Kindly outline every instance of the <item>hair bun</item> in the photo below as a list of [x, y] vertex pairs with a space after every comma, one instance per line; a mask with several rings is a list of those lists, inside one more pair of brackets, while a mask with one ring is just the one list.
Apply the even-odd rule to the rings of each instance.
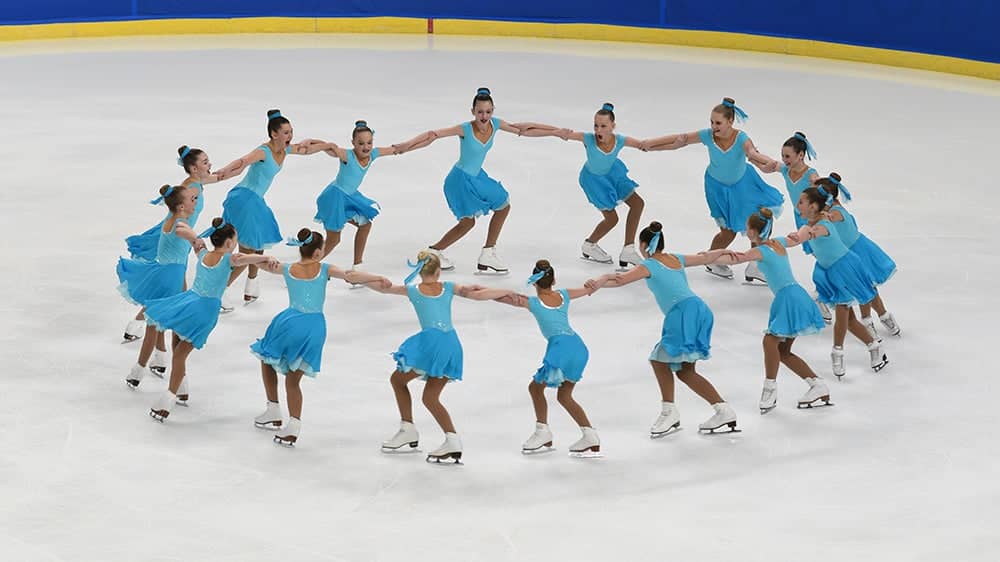
[[183, 145], [177, 149], [177, 151], [179, 155], [183, 155], [185, 151], [189, 150], [189, 149], [188, 145]]
[[659, 221], [654, 221], [650, 223], [649, 227], [652, 232], [661, 232], [662, 230], [662, 225]]
[[602, 106], [602, 110], [609, 111], [614, 111], [614, 104], [613, 104], [609, 102], [605, 102]]
[[312, 233], [310, 229], [306, 228], [302, 228], [297, 234], [297, 239], [300, 241], [304, 241], [309, 238]]
[[280, 109], [271, 109], [267, 111], [267, 115], [268, 119], [270, 119], [281, 114], [281, 113]]
[[357, 120], [355, 123], [355, 128], [362, 128], [367, 127], [367, 121], [363, 120]]
[[165, 184], [160, 187], [158, 191], [161, 196], [165, 196], [168, 190], [170, 190], [171, 186], [169, 184]]
[[773, 211], [769, 208], [764, 207], [759, 210], [759, 214], [769, 220], [773, 219]]
[[831, 172], [828, 176], [834, 179], [838, 182], [842, 181], [842, 178], [840, 174], [836, 172]]
[[805, 133], [804, 133], [800, 131], [796, 131], [793, 136], [797, 136], [803, 138], [801, 139], [805, 139], [806, 137]]
[[490, 96], [491, 92], [489, 88], [485, 87], [479, 87], [477, 91], [477, 96]]
[[221, 217], [217, 217], [213, 218], [212, 223], [211, 223], [214, 228], [218, 228], [224, 223], [224, 219]]
[[735, 100], [732, 98], [728, 97], [724, 97], [723, 99], [723, 103], [734, 104], [735, 104]]

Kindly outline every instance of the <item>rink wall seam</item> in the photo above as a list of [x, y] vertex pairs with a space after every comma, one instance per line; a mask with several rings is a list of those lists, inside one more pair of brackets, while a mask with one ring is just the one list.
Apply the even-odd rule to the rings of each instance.
[[397, 17], [240, 17], [236, 18], [193, 18], [53, 23], [18, 25], [0, 25], [0, 41], [159, 35], [261, 33], [377, 33], [504, 36], [609, 41], [660, 44], [763, 52], [851, 61], [949, 73], [1000, 80], [1000, 64], [948, 56], [796, 38], [778, 37], [732, 32], [653, 28], [585, 23], [549, 23]]

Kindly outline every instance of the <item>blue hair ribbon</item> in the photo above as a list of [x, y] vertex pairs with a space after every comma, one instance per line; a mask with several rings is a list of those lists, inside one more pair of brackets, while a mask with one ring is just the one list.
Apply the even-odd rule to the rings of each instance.
[[285, 245], [296, 247], [301, 247], [310, 244], [313, 240], [313, 235], [311, 231], [306, 239], [301, 241], [296, 238], [288, 238]]
[[203, 238], [208, 237], [215, 233], [218, 230], [226, 226], [228, 223], [223, 219], [221, 224], [217, 227], [215, 226], [211, 226], [203, 232], [198, 235], [198, 238]]
[[734, 103], [727, 100], [723, 100], [722, 104], [725, 106], [733, 109], [735, 113], [736, 119], [739, 122], [745, 121], [749, 118], [748, 114]]
[[477, 91], [477, 96], [489, 96], [491, 95], [491, 91], [487, 88], [479, 88]]
[[846, 200], [850, 201], [852, 198], [850, 193], [844, 185], [840, 181], [832, 176], [828, 178], [832, 183], [838, 187], [838, 191], [844, 196]]
[[282, 117], [282, 115], [279, 111], [272, 114], [268, 115], [268, 121], [278, 118]]
[[810, 159], [814, 160], [817, 158], [817, 154], [813, 146], [809, 140], [803, 135], [799, 133], [794, 133], [793, 137], [800, 140], [804, 142], [806, 146], [806, 156]]
[[536, 283], [548, 273], [549, 269], [543, 269], [532, 274], [527, 280], [526, 284], [530, 286]]
[[832, 195], [825, 190], [821, 185], [817, 187], [819, 193], [826, 198], [826, 205], [828, 206], [832, 205], [834, 199]]
[[355, 130], [365, 128], [369, 130], [373, 135], [374, 133], [374, 129], [368, 126], [368, 122], [363, 120], [359, 120], [355, 122]]
[[150, 204], [154, 205], [158, 205], [164, 201], [166, 197], [169, 197], [174, 191], [174, 186], [170, 186], [163, 194], [155, 199], [150, 200]]
[[428, 262], [428, 257], [420, 260], [415, 264], [408, 260], [407, 261], [407, 265], [413, 269], [409, 275], [404, 279], [404, 285], [409, 284], [420, 273], [423, 268]]
[[770, 235], [772, 230], [772, 219], [768, 218], [762, 213], [758, 211], [757, 216], [765, 222], [765, 226], [760, 233], [760, 237], [763, 239], [767, 239]]
[[613, 112], [614, 110], [614, 105], [610, 103], [604, 103], [601, 109], [605, 111]]
[[650, 256], [657, 251], [657, 247], [660, 241], [661, 237], [661, 231], [657, 231], [653, 236], [650, 241], [647, 247], [647, 252]]
[[185, 147], [183, 151], [181, 152], [177, 161], [179, 165], [183, 167], [184, 165], [183, 160], [191, 151], [190, 147]]

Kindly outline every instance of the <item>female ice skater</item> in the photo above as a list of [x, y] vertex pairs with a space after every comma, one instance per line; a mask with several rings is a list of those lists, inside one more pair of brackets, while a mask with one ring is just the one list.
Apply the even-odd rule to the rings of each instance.
[[[260, 359], [264, 389], [268, 401], [265, 412], [254, 419], [257, 428], [279, 430], [273, 439], [275, 443], [290, 447], [295, 446], [301, 427], [301, 415], [303, 400], [300, 383], [303, 376], [315, 378], [320, 370], [323, 349], [326, 339], [326, 320], [323, 312], [327, 283], [331, 278], [342, 279], [354, 283], [380, 280], [375, 276], [358, 272], [345, 272], [334, 266], [322, 262], [324, 255], [324, 239], [321, 233], [304, 229], [300, 230], [295, 238], [288, 240], [287, 245], [299, 248], [300, 260], [291, 264], [276, 263], [264, 271], [283, 275], [288, 291], [290, 305], [272, 320], [263, 337], [250, 346], [252, 354]], [[284, 374], [289, 416], [288, 423], [282, 427], [282, 414], [278, 400], [278, 373]]]
[[759, 406], [762, 414], [769, 412], [776, 406], [777, 391], [776, 382], [779, 367], [781, 362], [807, 383], [810, 389], [798, 400], [798, 408], [810, 408], [816, 405], [831, 405], [829, 389], [804, 360], [792, 352], [792, 347], [797, 337], [819, 333], [825, 327], [825, 323], [816, 304], [808, 294], [797, 282], [792, 272], [787, 252], [787, 241], [783, 238], [770, 238], [774, 222], [774, 216], [770, 209], [764, 208], [748, 218], [746, 231], [748, 238], [758, 246], [737, 256], [722, 256], [716, 261], [731, 264], [756, 261], [767, 277], [769, 287], [774, 296], [770, 309], [768, 324], [763, 339], [765, 378]]
[[199, 238], [210, 237], [214, 250], [200, 250], [196, 276], [191, 289], [170, 297], [151, 301], [147, 305], [146, 313], [148, 324], [160, 331], [172, 330], [175, 337], [168, 388], [150, 409], [150, 416], [157, 421], [163, 422], [169, 415], [173, 405], [179, 403], [186, 405], [187, 387], [185, 379], [187, 358], [194, 349], [201, 349], [217, 323], [220, 312], [221, 297], [234, 268], [252, 264], [277, 263], [274, 258], [258, 254], [233, 254], [237, 246], [237, 230], [219, 217], [213, 219], [211, 228], [200, 234]]
[[896, 263], [878, 245], [859, 231], [855, 217], [845, 209], [840, 200], [842, 194], [845, 201], [850, 201], [851, 197], [838, 173], [832, 172], [829, 177], [818, 180], [817, 185], [822, 187], [833, 199], [831, 207], [828, 211], [829, 219], [833, 224], [845, 245], [860, 258], [875, 285], [875, 297], [870, 304], [860, 305], [861, 321], [875, 339], [879, 337], [871, 313], [873, 308], [879, 316], [879, 320], [892, 336], [899, 336], [900, 328], [893, 315], [887, 311], [878, 288], [891, 278], [896, 273]]
[[736, 432], [736, 413], [722, 398], [711, 383], [696, 371], [696, 362], [710, 357], [711, 336], [714, 322], [713, 314], [705, 302], [690, 290], [684, 270], [688, 267], [712, 264], [722, 255], [734, 255], [727, 250], [719, 249], [697, 255], [663, 254], [662, 224], [654, 221], [639, 233], [640, 251], [647, 257], [642, 263], [626, 273], [609, 274], [587, 282], [587, 289], [596, 290], [604, 286], [619, 287], [644, 279], [665, 317], [660, 337], [649, 358], [661, 392], [662, 404], [661, 413], [651, 428], [650, 433], [653, 438], [662, 437], [680, 428], [679, 413], [674, 403], [674, 375], [714, 408], [715, 414], [699, 426], [699, 431], [713, 433], [722, 428]]
[[601, 263], [612, 263], [612, 257], [598, 245], [599, 241], [612, 230], [619, 220], [616, 207], [623, 203], [629, 207], [625, 227], [623, 248], [619, 255], [619, 265], [623, 268], [641, 263], [642, 259], [636, 251], [634, 243], [645, 202], [635, 189], [640, 185], [628, 177], [628, 169], [618, 157], [619, 152], [626, 147], [641, 149], [644, 141], [615, 133], [616, 122], [613, 103], [604, 103], [594, 116], [593, 133], [585, 133], [533, 123], [517, 123], [513, 125], [520, 130], [524, 136], [558, 136], [566, 140], [580, 141], [586, 150], [586, 160], [579, 174], [579, 183], [588, 200], [602, 215], [602, 219], [582, 244], [581, 251], [584, 258]]
[[428, 248], [435, 254], [444, 270], [454, 269], [454, 265], [442, 252], [466, 235], [474, 227], [477, 217], [492, 213], [486, 241], [479, 257], [477, 267], [479, 271], [506, 274], [509, 270], [495, 249], [504, 223], [510, 211], [509, 194], [499, 182], [488, 175], [481, 167], [498, 131], [519, 134], [519, 130], [501, 119], [493, 117], [494, 103], [489, 88], [479, 88], [472, 102], [472, 120], [453, 127], [432, 131], [425, 141], [409, 146], [410, 151], [430, 145], [435, 139], [456, 136], [460, 137], [460, 157], [446, 178], [444, 184], [444, 192], [448, 206], [459, 222]]
[[[188, 176], [179, 185], [193, 191], [198, 199], [193, 213], [188, 217], [186, 222], [191, 229], [195, 229], [197, 221], [204, 207], [204, 185], [216, 183], [235, 176], [242, 172], [242, 160], [236, 160], [220, 170], [212, 172], [208, 155], [203, 150], [182, 145], [178, 150], [178, 164], [183, 167]], [[145, 232], [128, 237], [126, 241], [132, 259], [137, 260], [155, 261], [163, 222], [161, 221]], [[145, 330], [145, 320], [141, 310], [128, 325], [124, 333], [124, 342], [138, 340]]]
[[[223, 203], [223, 219], [240, 233], [240, 253], [245, 254], [259, 253], [282, 240], [279, 227], [272, 211], [265, 201], [264, 197], [288, 154], [312, 154], [320, 150], [318, 142], [312, 141], [292, 145], [293, 130], [289, 120], [276, 108], [267, 111], [267, 132], [270, 140], [256, 148], [240, 159], [241, 164], [249, 168], [246, 175], [227, 195]], [[259, 287], [257, 281], [257, 268], [250, 264], [244, 292], [244, 303], [254, 302], [259, 296]], [[235, 266], [229, 284], [241, 275], [245, 266]]]
[[[449, 460], [460, 462], [462, 455], [462, 445], [449, 413], [439, 399], [447, 382], [463, 380], [463, 350], [451, 319], [452, 298], [456, 295], [477, 300], [487, 300], [488, 295], [476, 294], [484, 288], [476, 286], [464, 286], [439, 280], [441, 269], [437, 255], [425, 249], [420, 253], [414, 270], [401, 285], [393, 285], [386, 277], [366, 284], [369, 288], [384, 293], [408, 297], [419, 319], [421, 331], [405, 340], [393, 355], [397, 366], [390, 378], [401, 419], [400, 429], [393, 437], [382, 444], [383, 452], [417, 450], [419, 435], [413, 422], [411, 396], [407, 384], [418, 377], [426, 381], [422, 401], [446, 435], [445, 441], [427, 456], [428, 463]], [[421, 282], [411, 285], [407, 284], [419, 274]]]
[[522, 446], [522, 453], [530, 454], [552, 450], [553, 437], [547, 422], [548, 407], [544, 392], [547, 387], [557, 389], [557, 399], [581, 429], [582, 437], [569, 447], [570, 456], [583, 458], [600, 456], [600, 438], [592, 426], [585, 412], [573, 396], [574, 389], [581, 379], [589, 357], [589, 352], [582, 339], [569, 325], [568, 312], [570, 300], [593, 294], [593, 289], [585, 288], [552, 290], [555, 283], [555, 271], [548, 260], [538, 260], [527, 283], [536, 288], [536, 296], [529, 297], [516, 292], [499, 289], [487, 289], [477, 292], [476, 297], [492, 298], [499, 302], [526, 309], [534, 316], [547, 344], [541, 367], [535, 373], [528, 387], [536, 418], [535, 431]]
[[340, 164], [337, 176], [323, 191], [317, 199], [317, 210], [315, 221], [322, 224], [326, 232], [323, 258], [330, 254], [339, 243], [344, 225], [350, 223], [357, 229], [354, 241], [354, 260], [352, 269], [361, 269], [366, 244], [374, 218], [379, 214], [378, 203], [360, 192], [359, 188], [374, 161], [382, 156], [403, 154], [410, 146], [430, 140], [432, 133], [428, 132], [404, 143], [383, 147], [373, 148], [373, 131], [366, 121], [358, 120], [352, 133], [352, 149], [341, 148], [333, 142], [313, 144], [311, 148], [319, 148], [338, 159]]
[[868, 347], [871, 368], [877, 372], [888, 364], [887, 356], [883, 352], [880, 344], [858, 320], [851, 307], [855, 304], [870, 304], [875, 297], [874, 282], [859, 257], [844, 244], [826, 211], [833, 202], [833, 197], [820, 186], [805, 189], [799, 199], [798, 209], [808, 222], [796, 232], [787, 235], [786, 247], [791, 247], [810, 240], [816, 264], [813, 273], [813, 280], [817, 288], [820, 301], [835, 308], [834, 343], [831, 355], [833, 373], [839, 378], [846, 374], [843, 345], [848, 330]]
[[[160, 195], [154, 202], [164, 201], [169, 213], [162, 223], [155, 260], [151, 262], [120, 258], [116, 269], [120, 283], [118, 290], [128, 302], [143, 307], [155, 300], [176, 295], [184, 290], [188, 256], [193, 246], [199, 250], [205, 247], [185, 221], [196, 211], [198, 197], [195, 190], [179, 186], [163, 185], [159, 191]], [[137, 388], [148, 367], [157, 377], [163, 377], [167, 364], [165, 340], [152, 325], [145, 328], [145, 338], [140, 348], [137, 362], [125, 380], [130, 388]]]
[[[776, 216], [780, 215], [784, 198], [779, 191], [766, 183], [752, 167], [751, 163], [766, 172], [776, 168], [776, 162], [758, 151], [746, 133], [733, 127], [734, 120], [744, 121], [749, 116], [730, 98], [724, 98], [722, 103], [713, 108], [710, 118], [711, 128], [688, 133], [670, 135], [650, 140], [644, 148], [648, 150], [672, 150], [696, 143], [704, 144], [708, 149], [710, 161], [704, 176], [706, 200], [712, 217], [720, 229], [711, 242], [711, 249], [727, 248], [739, 233], [744, 232], [746, 217], [763, 207], [770, 208]], [[734, 275], [728, 265], [717, 264], [705, 266], [710, 273], [722, 277], [732, 279]], [[750, 262], [745, 272], [746, 282], [766, 281], [754, 262]]]

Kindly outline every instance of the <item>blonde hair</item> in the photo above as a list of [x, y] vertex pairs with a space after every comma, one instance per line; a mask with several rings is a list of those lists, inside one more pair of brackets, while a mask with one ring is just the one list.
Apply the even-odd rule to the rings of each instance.
[[429, 276], [439, 272], [441, 267], [440, 260], [436, 254], [427, 250], [423, 250], [417, 255], [418, 261], [426, 259], [426, 262], [419, 272], [421, 276]]

